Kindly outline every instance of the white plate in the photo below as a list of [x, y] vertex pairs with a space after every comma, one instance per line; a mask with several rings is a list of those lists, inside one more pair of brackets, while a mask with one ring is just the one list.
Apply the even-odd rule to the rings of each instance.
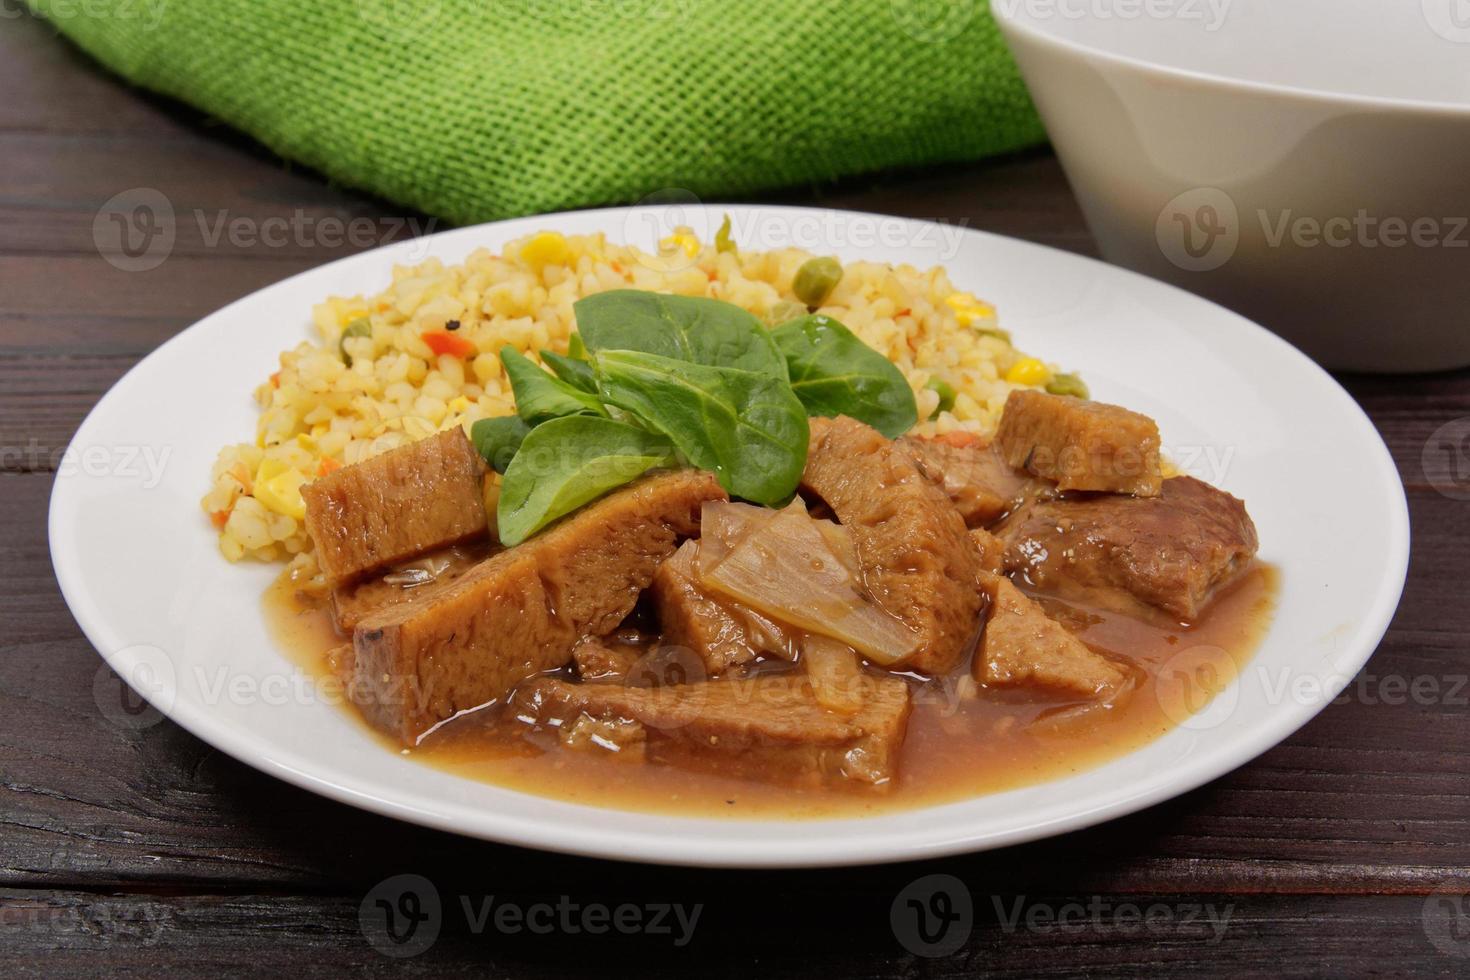
[[[75, 617], [109, 665], [174, 721], [220, 750], [268, 773], [340, 801], [426, 826], [513, 844], [610, 858], [697, 865], [762, 867], [852, 864], [927, 857], [1001, 846], [1081, 828], [1175, 796], [1243, 764], [1292, 733], [1332, 699], [1369, 658], [1397, 605], [1408, 561], [1408, 510], [1396, 469], [1372, 425], [1343, 390], [1303, 356], [1264, 329], [1184, 292], [1092, 260], [976, 231], [871, 215], [789, 207], [607, 209], [530, 218], [458, 230], [348, 258], [292, 278], [230, 305], [167, 342], [119, 381], [81, 425], [55, 484], [48, 526], [55, 572]], [[691, 223], [708, 238], [725, 209], [733, 215], [737, 240], [751, 248], [793, 243], [842, 258], [947, 265], [956, 284], [994, 301], [1023, 348], [1084, 372], [1096, 396], [1155, 416], [1173, 459], [1246, 500], [1260, 532], [1261, 556], [1282, 572], [1279, 611], [1251, 667], [1199, 717], [1134, 753], [1073, 777], [948, 805], [866, 818], [785, 823], [681, 818], [591, 808], [509, 791], [447, 774], [386, 751], [345, 714], [310, 689], [292, 690], [295, 671], [266, 635], [260, 596], [278, 569], [226, 563], [198, 506], [218, 447], [252, 437], [256, 414], [249, 392], [277, 367], [277, 353], [306, 338], [311, 306], [329, 294], [371, 293], [386, 285], [393, 264], [435, 255], [449, 263], [540, 228], [606, 234], [647, 247], [674, 222]]]

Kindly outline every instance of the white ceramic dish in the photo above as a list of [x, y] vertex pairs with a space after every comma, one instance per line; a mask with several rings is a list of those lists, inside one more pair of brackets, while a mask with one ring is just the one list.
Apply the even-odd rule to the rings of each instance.
[[1470, 365], [1470, 144], [1470, 3], [1461, 0], [1080, 0], [992, 0], [991, 8], [1016, 57], [1104, 257], [1217, 300], [1273, 329], [1330, 367], [1366, 371], [1430, 370]]
[[737, 240], [752, 248], [794, 241], [844, 258], [947, 265], [957, 283], [997, 302], [1004, 322], [1027, 349], [1083, 371], [1097, 396], [1156, 416], [1173, 459], [1247, 500], [1260, 532], [1263, 558], [1281, 569], [1280, 609], [1251, 669], [1201, 715], [1141, 750], [1072, 778], [948, 805], [863, 819], [785, 823], [677, 818], [588, 808], [463, 780], [389, 752], [302, 678], [273, 646], [260, 619], [261, 595], [278, 569], [224, 561], [198, 505], [217, 448], [254, 432], [253, 387], [277, 366], [277, 353], [307, 336], [310, 306], [327, 295], [377, 290], [396, 263], [432, 254], [450, 262], [540, 228], [595, 232], [649, 246], [674, 219], [713, 230], [723, 209], [622, 209], [544, 216], [458, 230], [345, 259], [267, 288], [206, 318], [165, 344], [118, 382], [80, 427], [53, 492], [49, 528], [56, 575], [76, 619], [111, 667], [181, 726], [240, 761], [334, 799], [427, 826], [508, 843], [611, 858], [715, 866], [815, 866], [919, 858], [1004, 845], [1084, 827], [1185, 792], [1255, 757], [1311, 718], [1358, 671], [1379, 641], [1400, 596], [1409, 548], [1406, 503], [1393, 463], [1369, 421], [1329, 377], [1288, 345], [1242, 318], [1179, 290], [1091, 260], [984, 233], [893, 218], [789, 208], [731, 207]]

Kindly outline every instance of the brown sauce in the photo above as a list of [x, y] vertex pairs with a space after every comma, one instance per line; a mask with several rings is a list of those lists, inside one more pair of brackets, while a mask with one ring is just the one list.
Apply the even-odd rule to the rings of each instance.
[[[1214, 602], [1202, 621], [1188, 626], [1138, 619], [1047, 597], [1046, 606], [1094, 649], [1134, 668], [1136, 683], [1128, 694], [1104, 706], [971, 687], [954, 677], [917, 686], [896, 784], [883, 793], [869, 788], [793, 788], [610, 758], [600, 753], [534, 744], [522, 737], [526, 728], [492, 707], [463, 715], [441, 726], [409, 752], [416, 760], [454, 774], [507, 788], [575, 803], [689, 816], [792, 819], [860, 816], [945, 803], [1069, 776], [1139, 748], [1188, 719], [1237, 676], [1253, 654], [1271, 619], [1278, 575], [1270, 566], [1256, 564]], [[332, 673], [330, 652], [345, 642], [333, 627], [329, 605], [306, 602], [284, 576], [265, 595], [267, 623], [281, 648], [303, 669], [317, 676]], [[397, 743], [380, 736], [386, 751], [403, 751]]]

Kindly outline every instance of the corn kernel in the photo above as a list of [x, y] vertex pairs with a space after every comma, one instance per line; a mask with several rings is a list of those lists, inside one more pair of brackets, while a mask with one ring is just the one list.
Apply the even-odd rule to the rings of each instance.
[[967, 327], [978, 321], [993, 319], [995, 312], [993, 306], [978, 299], [972, 293], [964, 292], [956, 292], [947, 297], [945, 301], [955, 312], [960, 326]]
[[471, 403], [468, 398], [462, 396], [458, 396], [449, 401], [448, 406], [450, 411], [457, 414], [462, 413], [469, 408]]
[[558, 232], [539, 232], [521, 247], [520, 256], [523, 261], [538, 272], [548, 265], [565, 265], [571, 262], [571, 249], [565, 237]]
[[699, 254], [701, 247], [699, 240], [693, 233], [686, 230], [680, 229], [673, 234], [660, 240], [660, 250], [664, 252], [671, 252], [677, 249], [682, 250], [688, 258], [694, 258]]
[[[305, 506], [300, 489], [305, 480], [300, 473], [274, 461], [267, 460], [263, 462], [254, 487], [254, 498], [268, 510], [298, 520], [305, 518]], [[265, 476], [269, 464], [275, 464], [269, 468], [274, 475]], [[283, 471], [276, 473], [272, 472], [277, 468]]]
[[1008, 369], [1005, 375], [1005, 380], [1010, 383], [1022, 385], [1038, 385], [1044, 383], [1050, 375], [1050, 371], [1043, 362], [1035, 358], [1027, 357], [1019, 360]]

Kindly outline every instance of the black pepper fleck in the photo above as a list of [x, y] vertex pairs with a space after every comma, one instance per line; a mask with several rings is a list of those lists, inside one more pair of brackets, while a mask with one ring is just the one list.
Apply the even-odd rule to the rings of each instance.
[[445, 331], [454, 331], [459, 329], [461, 325], [460, 321], [456, 319], [453, 319], [446, 322], [445, 327]]

